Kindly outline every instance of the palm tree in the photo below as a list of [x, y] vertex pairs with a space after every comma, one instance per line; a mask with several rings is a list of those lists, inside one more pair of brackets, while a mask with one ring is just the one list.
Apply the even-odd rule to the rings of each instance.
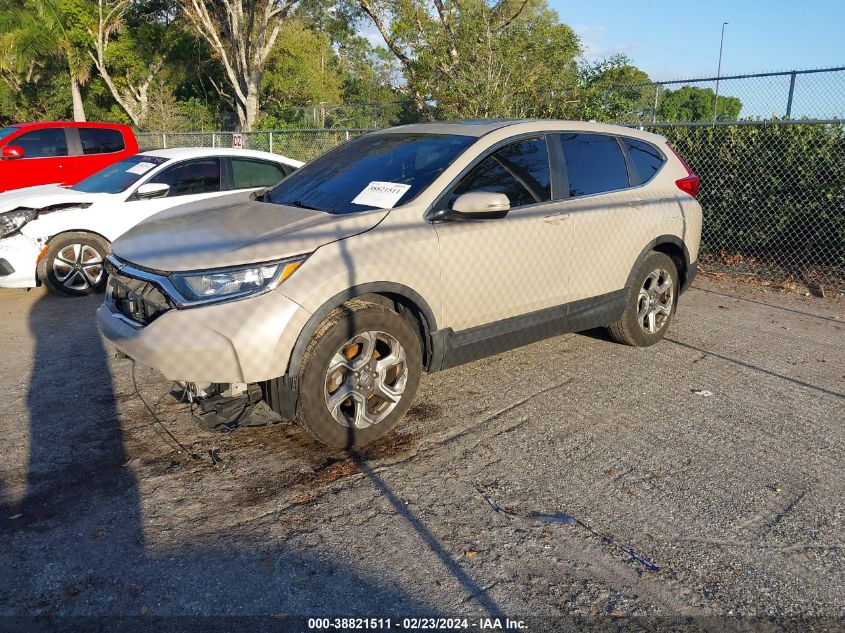
[[6, 15], [4, 32], [0, 37], [0, 69], [6, 72], [31, 77], [35, 70], [50, 60], [55, 60], [66, 66], [70, 85], [73, 105], [73, 116], [75, 121], [86, 121], [81, 90], [91, 75], [92, 61], [85, 46], [84, 31], [69, 23], [76, 12], [62, 10], [61, 0], [27, 0], [25, 8], [20, 7], [10, 10]]

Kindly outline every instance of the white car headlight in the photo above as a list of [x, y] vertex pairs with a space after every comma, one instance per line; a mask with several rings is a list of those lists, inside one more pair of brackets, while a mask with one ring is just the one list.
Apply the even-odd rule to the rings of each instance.
[[0, 213], [0, 238], [16, 233], [19, 230], [26, 224], [35, 218], [38, 210], [26, 208], [20, 208], [12, 211]]
[[278, 262], [187, 273], [174, 273], [170, 275], [170, 281], [179, 293], [190, 302], [208, 302], [229, 300], [263, 293], [276, 287], [291, 275], [305, 261], [305, 256], [279, 261]]

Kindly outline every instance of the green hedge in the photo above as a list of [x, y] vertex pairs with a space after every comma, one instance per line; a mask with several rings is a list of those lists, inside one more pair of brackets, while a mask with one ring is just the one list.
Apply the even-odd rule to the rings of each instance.
[[801, 270], [811, 267], [842, 269], [845, 264], [845, 127], [841, 125], [768, 123], [751, 126], [659, 127], [652, 130], [666, 137], [703, 181], [698, 198], [704, 210], [703, 251], [713, 255], [739, 253], [775, 263], [783, 268]]

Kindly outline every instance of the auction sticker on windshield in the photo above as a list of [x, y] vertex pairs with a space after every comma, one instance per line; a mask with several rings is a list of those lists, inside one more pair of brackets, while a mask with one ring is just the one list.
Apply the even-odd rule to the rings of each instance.
[[143, 175], [144, 174], [156, 166], [156, 164], [148, 162], [140, 162], [128, 169], [127, 168], [127, 173], [131, 173], [139, 175]]
[[392, 209], [402, 196], [409, 190], [412, 185], [389, 182], [373, 181], [352, 200], [353, 204], [372, 206], [384, 209]]

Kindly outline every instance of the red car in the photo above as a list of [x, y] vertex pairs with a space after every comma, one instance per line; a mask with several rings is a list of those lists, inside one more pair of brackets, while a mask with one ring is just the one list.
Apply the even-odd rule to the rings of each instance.
[[38, 185], [57, 183], [71, 185], [108, 166], [138, 152], [138, 145], [133, 132], [128, 126], [104, 123], [42, 122], [38, 123], [23, 123], [0, 128], [0, 192]]

